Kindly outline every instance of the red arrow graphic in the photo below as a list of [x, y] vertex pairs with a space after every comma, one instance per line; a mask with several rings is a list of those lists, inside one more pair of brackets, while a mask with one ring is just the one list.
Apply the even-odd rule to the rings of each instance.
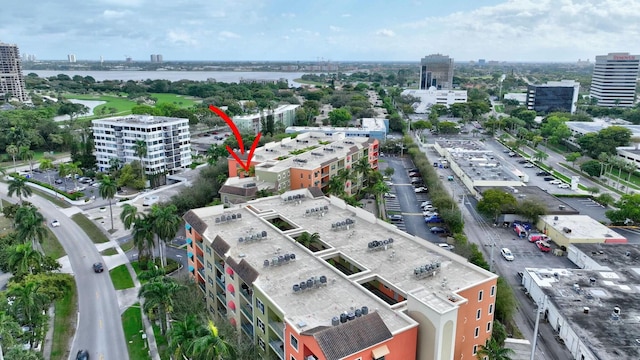
[[[220, 109], [210, 104], [209, 109], [223, 119], [230, 128], [234, 135], [238, 143], [242, 155], [246, 154], [245, 153], [242, 137], [238, 129], [230, 118]], [[238, 155], [231, 147], [227, 145], [226, 148], [230, 154], [240, 165], [244, 170], [248, 172], [250, 168], [251, 162], [252, 157], [261, 137], [261, 133], [258, 133], [251, 146], [246, 162], [243, 162]]]

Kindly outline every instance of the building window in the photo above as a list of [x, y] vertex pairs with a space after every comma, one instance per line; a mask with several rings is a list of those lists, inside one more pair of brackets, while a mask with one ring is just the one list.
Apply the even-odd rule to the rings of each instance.
[[212, 252], [210, 247], [208, 246], [206, 246], [205, 249], [207, 254], [210, 255], [211, 255]]
[[262, 338], [258, 338], [258, 342], [259, 346], [260, 347], [262, 351], [265, 351], [266, 350], [266, 346], [264, 340], [263, 342]]
[[492, 286], [490, 291], [490, 295], [493, 297], [495, 295], [495, 291], [496, 287], [494, 286]]
[[479, 320], [481, 317], [481, 309], [478, 309], [477, 311], [476, 320]]
[[298, 342], [297, 338], [292, 335], [294, 334], [291, 334], [290, 337], [290, 344], [297, 352], [298, 350]]
[[256, 306], [260, 311], [263, 314], [265, 314], [265, 309], [264, 305], [261, 301], [260, 299], [256, 299]]
[[491, 331], [491, 324], [493, 323], [489, 322], [488, 321], [486, 331], [489, 332]]
[[260, 328], [263, 333], [265, 333], [265, 326], [263, 322], [262, 323], [261, 319], [257, 319], [257, 324], [259, 328]]
[[489, 310], [488, 312], [490, 315], [493, 314], [493, 304], [490, 304], [489, 306]]
[[[476, 339], [479, 335], [479, 327], [476, 327], [475, 330], [474, 336]], [[475, 350], [474, 353], [475, 355]]]
[[479, 291], [478, 297], [478, 301], [481, 302], [483, 299], [483, 291], [481, 291], [483, 290]]
[[296, 360], [296, 358], [292, 355], [291, 354], [290, 360]]
[[477, 350], [478, 346], [476, 345], [474, 345], [473, 350], [473, 355], [475, 356], [477, 354]]

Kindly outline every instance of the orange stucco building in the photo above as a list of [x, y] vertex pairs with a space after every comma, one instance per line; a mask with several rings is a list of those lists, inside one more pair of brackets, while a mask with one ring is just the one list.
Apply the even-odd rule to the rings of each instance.
[[[403, 232], [362, 209], [348, 206], [341, 199], [324, 196], [317, 187], [290, 191], [228, 208], [217, 206], [191, 210], [185, 215], [189, 271], [205, 293], [209, 312], [225, 317], [245, 336], [258, 345], [264, 355], [283, 360], [340, 359], [433, 360], [475, 359], [475, 354], [491, 335], [495, 303], [497, 275], [468, 263], [464, 258], [424, 240]], [[320, 235], [311, 242], [297, 241], [304, 233]]]

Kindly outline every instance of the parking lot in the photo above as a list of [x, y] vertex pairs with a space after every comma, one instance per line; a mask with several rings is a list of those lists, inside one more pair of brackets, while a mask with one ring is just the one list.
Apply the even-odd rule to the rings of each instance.
[[99, 186], [93, 178], [78, 176], [75, 180], [69, 175], [65, 177], [59, 176], [58, 170], [50, 169], [44, 171], [34, 167], [33, 172], [23, 171], [19, 173], [27, 178], [31, 178], [43, 183], [50, 184], [59, 190], [70, 193], [79, 192], [84, 192], [87, 197], [97, 195]]

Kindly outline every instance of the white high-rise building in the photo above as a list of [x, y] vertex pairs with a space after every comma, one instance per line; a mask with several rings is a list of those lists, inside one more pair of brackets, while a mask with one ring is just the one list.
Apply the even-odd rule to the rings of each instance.
[[71, 63], [76, 63], [76, 55], [74, 54], [68, 54], [68, 62]]
[[14, 44], [6, 44], [0, 42], [0, 98], [4, 100], [6, 97], [18, 99], [20, 101], [25, 102], [30, 100], [26, 92], [24, 79], [22, 71], [21, 60], [18, 47]]
[[111, 166], [110, 162], [111, 158], [118, 158], [121, 164], [126, 164], [140, 159], [136, 151], [137, 141], [143, 141], [146, 147], [146, 154], [141, 158], [147, 175], [168, 174], [176, 173], [181, 169], [189, 167], [192, 163], [189, 124], [189, 119], [143, 115], [128, 115], [128, 116], [99, 119], [92, 121], [97, 165], [100, 171], [108, 171]]
[[634, 105], [635, 101], [636, 84], [640, 67], [640, 55], [631, 55], [628, 53], [610, 53], [606, 55], [597, 56], [592, 78], [590, 96], [598, 100], [598, 105], [610, 107], [630, 107]]

